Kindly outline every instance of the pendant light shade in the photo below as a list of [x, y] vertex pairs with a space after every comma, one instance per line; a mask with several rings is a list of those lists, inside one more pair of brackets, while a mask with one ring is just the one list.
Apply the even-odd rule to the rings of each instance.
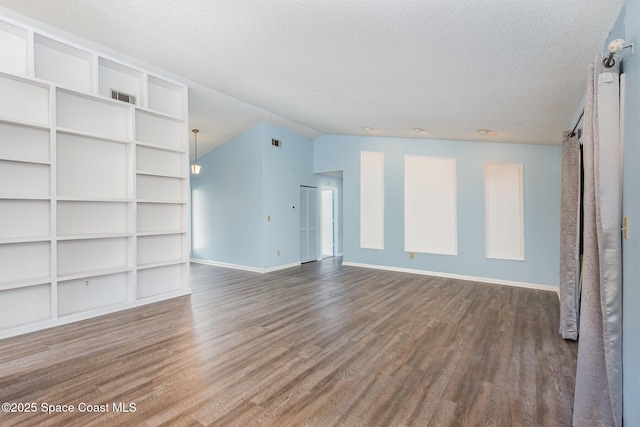
[[194, 134], [195, 159], [193, 164], [191, 165], [191, 169], [192, 173], [196, 175], [200, 173], [202, 167], [198, 162], [197, 140], [197, 135], [199, 131], [198, 129], [191, 129]]

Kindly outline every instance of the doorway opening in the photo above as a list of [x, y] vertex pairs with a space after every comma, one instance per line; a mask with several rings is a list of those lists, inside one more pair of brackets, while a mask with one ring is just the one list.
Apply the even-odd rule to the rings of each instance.
[[322, 258], [326, 258], [336, 256], [336, 243], [338, 239], [337, 232], [337, 189], [332, 187], [321, 187], [321, 254]]

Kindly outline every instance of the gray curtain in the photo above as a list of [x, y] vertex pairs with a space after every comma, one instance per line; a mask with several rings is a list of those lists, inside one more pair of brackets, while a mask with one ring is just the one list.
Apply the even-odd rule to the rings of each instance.
[[581, 217], [580, 213], [581, 195], [581, 151], [578, 133], [565, 132], [563, 135], [562, 152], [561, 212], [561, 240], [560, 285], [559, 289], [560, 299], [560, 334], [565, 339], [577, 340], [578, 336], [580, 292], [580, 231]]
[[583, 140], [584, 170], [584, 246], [582, 276], [582, 291], [580, 313], [580, 327], [573, 422], [575, 426], [595, 426], [622, 427], [621, 294], [621, 193], [619, 153], [619, 64], [612, 68], [604, 68], [601, 56], [592, 68], [588, 81]]

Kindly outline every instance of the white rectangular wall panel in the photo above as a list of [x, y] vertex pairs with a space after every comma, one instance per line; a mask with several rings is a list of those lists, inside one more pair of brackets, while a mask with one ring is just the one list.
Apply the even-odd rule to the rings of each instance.
[[179, 122], [152, 114], [137, 110], [136, 113], [136, 140], [138, 141], [173, 149], [182, 149], [183, 144], [182, 141], [184, 137], [181, 124]]
[[169, 151], [142, 146], [138, 146], [136, 155], [137, 169], [139, 172], [174, 176], [182, 176], [184, 171], [182, 155], [181, 153]]
[[496, 163], [488, 162], [485, 165], [485, 210], [486, 232], [486, 258], [513, 260], [525, 260], [524, 223], [523, 168], [523, 164]]
[[384, 153], [361, 151], [360, 195], [360, 247], [371, 249], [384, 249]]
[[456, 160], [451, 158], [440, 158], [410, 155], [405, 155], [404, 212], [405, 252], [413, 252], [452, 255], [457, 255], [457, 195]]
[[115, 202], [89, 202], [59, 201], [57, 204], [57, 232], [59, 236], [74, 236], [108, 234], [123, 234], [127, 233], [127, 204]]
[[150, 204], [144, 203], [138, 203], [137, 208], [137, 232], [178, 232], [182, 230], [183, 221], [182, 220], [182, 205], [176, 204], [162, 204], [154, 203]]
[[138, 271], [138, 279], [137, 298], [141, 299], [173, 291], [179, 290], [182, 281], [183, 265], [171, 265], [146, 269]]
[[51, 316], [51, 292], [49, 284], [0, 291], [0, 330], [49, 319]]
[[104, 138], [119, 140], [130, 140], [129, 111], [130, 106], [128, 104], [105, 101], [72, 94], [58, 90], [57, 95], [56, 123], [59, 127], [71, 129]]
[[182, 236], [178, 234], [167, 235], [151, 236], [138, 237], [137, 244], [138, 254], [138, 265], [145, 265], [163, 262], [176, 261], [180, 260], [182, 256]]
[[27, 30], [2, 21], [0, 21], [0, 46], [3, 46], [0, 50], [0, 71], [13, 74], [23, 75], [27, 75], [28, 71], [28, 32]]
[[0, 76], [0, 93], [2, 96], [0, 99], [0, 118], [44, 125], [49, 125], [49, 88], [45, 85], [34, 83], [29, 83], [19, 79], [15, 79], [8, 77]]
[[179, 202], [183, 201], [182, 187], [183, 179], [163, 177], [142, 175], [137, 175], [137, 198], [143, 200], [148, 200], [168, 202]]
[[0, 123], [0, 159], [16, 160], [30, 162], [50, 162], [50, 149], [49, 145], [50, 135], [48, 130], [14, 125], [4, 123]]
[[0, 245], [0, 272], [2, 272], [0, 283], [4, 283], [21, 280], [27, 280], [45, 278], [50, 276], [50, 242], [30, 242], [28, 243], [4, 244]]
[[0, 239], [39, 237], [48, 237], [50, 234], [50, 202], [46, 200], [0, 200]]
[[119, 268], [126, 268], [127, 260], [127, 242], [126, 238], [109, 238], [105, 239], [58, 241], [58, 273], [60, 276]]
[[88, 52], [81, 50], [49, 38], [36, 34], [34, 38], [35, 40], [35, 76], [41, 79], [50, 81], [62, 86], [75, 90], [83, 92], [90, 92], [93, 72], [93, 55]]
[[48, 165], [3, 161], [0, 160], [0, 196], [7, 197], [13, 196], [22, 198], [33, 197], [48, 197], [50, 194], [50, 174]]
[[127, 199], [127, 146], [124, 144], [62, 133], [57, 134], [57, 191], [59, 196], [68, 197], [81, 197]]
[[184, 117], [184, 105], [182, 93], [184, 89], [169, 82], [150, 75], [148, 78], [148, 94], [149, 108], [169, 115], [175, 117]]
[[127, 273], [118, 273], [109, 275], [85, 278], [60, 282], [58, 284], [58, 315], [63, 316], [78, 313], [84, 311], [125, 303], [127, 299]]

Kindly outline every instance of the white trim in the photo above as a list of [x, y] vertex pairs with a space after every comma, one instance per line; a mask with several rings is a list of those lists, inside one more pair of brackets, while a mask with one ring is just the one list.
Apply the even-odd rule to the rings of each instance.
[[209, 260], [197, 259], [191, 259], [190, 261], [193, 263], [208, 265], [239, 270], [252, 272], [259, 273], [263, 274], [294, 267], [301, 265], [300, 261], [288, 264], [265, 268], [254, 267], [250, 266], [221, 262]]
[[234, 269], [253, 272], [260, 273], [265, 272], [261, 268], [242, 265], [227, 263], [208, 260], [198, 259], [193, 259], [192, 257], [191, 262], [194, 263], [201, 264]]
[[260, 272], [264, 273], [268, 273], [272, 272], [286, 269], [298, 266], [302, 265], [301, 264], [300, 262], [295, 262], [293, 263], [265, 268]]
[[342, 257], [343, 255], [343, 253], [341, 252], [339, 253], [338, 253], [334, 256], [338, 257]]
[[341, 265], [346, 266], [366, 268], [422, 275], [446, 278], [484, 283], [510, 286], [524, 288], [548, 291], [558, 293], [559, 291], [558, 286], [554, 285], [530, 283], [499, 279], [464, 275], [423, 270], [386, 266], [358, 263], [348, 262], [344, 261]]
[[16, 336], [51, 328], [91, 319], [95, 319], [101, 316], [112, 314], [158, 302], [170, 300], [179, 297], [192, 294], [190, 289], [182, 289], [175, 291], [161, 294], [124, 304], [116, 304], [111, 306], [60, 317], [53, 319], [49, 319], [28, 324], [16, 326], [0, 332], [0, 340]]

